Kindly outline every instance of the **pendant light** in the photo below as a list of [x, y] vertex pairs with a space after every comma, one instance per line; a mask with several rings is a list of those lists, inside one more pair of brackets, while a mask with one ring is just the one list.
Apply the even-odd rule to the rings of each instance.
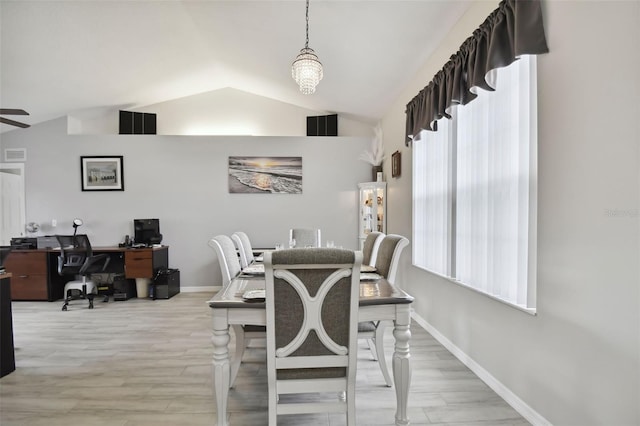
[[300, 52], [292, 64], [292, 76], [299, 86], [302, 93], [306, 95], [314, 93], [317, 85], [323, 77], [323, 67], [313, 49], [309, 48], [309, 0], [306, 0], [306, 38], [305, 47]]

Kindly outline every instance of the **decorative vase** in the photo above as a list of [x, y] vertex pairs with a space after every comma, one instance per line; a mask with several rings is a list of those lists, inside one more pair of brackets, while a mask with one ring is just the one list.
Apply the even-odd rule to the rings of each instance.
[[377, 174], [383, 170], [382, 165], [377, 165], [372, 166], [372, 182], [376, 182], [377, 180]]

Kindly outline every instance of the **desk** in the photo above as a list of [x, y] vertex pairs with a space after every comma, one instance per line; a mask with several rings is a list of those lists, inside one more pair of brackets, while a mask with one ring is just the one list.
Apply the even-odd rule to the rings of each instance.
[[11, 289], [10, 285], [12, 274], [3, 272], [0, 276], [0, 377], [3, 377], [15, 370], [15, 358], [13, 334], [11, 300]]
[[[264, 278], [244, 279], [237, 278], [207, 302], [212, 309], [213, 334], [212, 339], [214, 349], [213, 358], [214, 390], [217, 409], [217, 426], [228, 426], [227, 409], [230, 375], [229, 350], [228, 346], [230, 341], [229, 328], [230, 324], [243, 324], [266, 325], [266, 314], [265, 303], [247, 303], [239, 296], [246, 290], [265, 288]], [[407, 404], [411, 376], [410, 353], [409, 345], [411, 336], [410, 327], [410, 308], [413, 297], [382, 279], [377, 281], [361, 282], [358, 321], [392, 320], [394, 324], [395, 351], [393, 355], [392, 366], [397, 402], [397, 408], [395, 418], [396, 425], [408, 425]]]
[[[57, 267], [58, 249], [25, 249], [25, 250], [12, 250], [5, 262], [5, 269], [13, 274], [11, 285], [12, 300], [44, 300], [53, 301], [63, 298], [63, 287], [70, 277], [63, 277], [58, 274]], [[94, 254], [106, 253], [111, 255], [111, 260], [105, 273], [125, 273], [125, 278], [152, 278], [158, 269], [168, 269], [168, 246], [143, 248], [137, 249], [121, 247], [101, 247], [97, 246], [92, 248]]]

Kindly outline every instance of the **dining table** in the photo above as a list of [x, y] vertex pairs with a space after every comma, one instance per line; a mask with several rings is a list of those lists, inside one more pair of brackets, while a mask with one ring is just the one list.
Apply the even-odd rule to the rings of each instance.
[[[229, 331], [230, 325], [240, 324], [245, 325], [266, 325], [266, 310], [264, 300], [248, 298], [244, 295], [258, 293], [265, 288], [265, 275], [245, 273], [235, 278], [212, 298], [207, 303], [212, 310], [213, 380], [216, 408], [217, 426], [229, 426], [229, 418], [227, 410], [230, 382]], [[393, 321], [394, 351], [392, 361], [392, 368], [396, 398], [395, 425], [410, 425], [407, 410], [408, 397], [411, 378], [410, 345], [411, 335], [410, 329], [412, 296], [383, 278], [373, 275], [360, 282], [358, 318], [359, 322], [374, 321]]]

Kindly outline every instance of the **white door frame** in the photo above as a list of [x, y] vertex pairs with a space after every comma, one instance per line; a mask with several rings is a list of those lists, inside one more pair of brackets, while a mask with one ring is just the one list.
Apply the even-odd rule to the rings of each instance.
[[0, 175], [9, 174], [19, 176], [18, 184], [5, 187], [0, 182], [0, 188], [2, 192], [0, 195], [0, 211], [1, 215], [0, 222], [0, 245], [9, 245], [11, 237], [19, 237], [25, 235], [26, 216], [26, 199], [25, 188], [24, 163], [0, 163]]

